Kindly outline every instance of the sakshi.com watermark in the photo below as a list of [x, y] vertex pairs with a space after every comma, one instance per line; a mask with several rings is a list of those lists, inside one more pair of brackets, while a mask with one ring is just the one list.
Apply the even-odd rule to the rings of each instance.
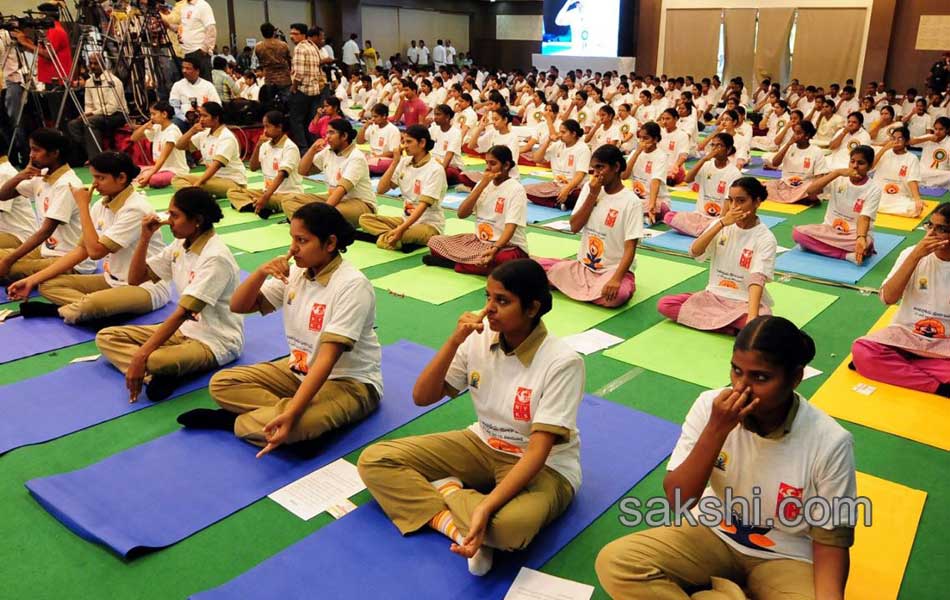
[[735, 495], [731, 487], [726, 487], [721, 497], [712, 495], [683, 501], [679, 488], [675, 490], [672, 504], [667, 497], [653, 497], [644, 501], [635, 497], [624, 498], [619, 504], [620, 512], [619, 520], [625, 527], [635, 527], [645, 524], [650, 527], [696, 525], [713, 526], [749, 523], [771, 528], [777, 525], [792, 529], [803, 525], [822, 528], [831, 528], [840, 526], [853, 527], [859, 522], [859, 512], [864, 526], [872, 526], [872, 501], [866, 497], [816, 497], [804, 498], [799, 495], [784, 495], [776, 506], [775, 514], [764, 515], [762, 492], [761, 487], [753, 487], [751, 497]]

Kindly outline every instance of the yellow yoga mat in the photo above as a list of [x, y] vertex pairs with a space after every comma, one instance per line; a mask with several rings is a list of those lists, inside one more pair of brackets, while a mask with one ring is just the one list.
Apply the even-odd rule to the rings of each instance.
[[529, 175], [535, 177], [553, 179], [554, 175], [550, 168], [537, 166], [518, 165], [518, 168], [521, 175]]
[[796, 215], [808, 210], [810, 206], [802, 204], [785, 204], [766, 200], [760, 205], [760, 210], [785, 214]]
[[482, 166], [486, 164], [484, 159], [467, 155], [463, 155], [462, 158], [463, 164], [466, 166]]
[[851, 565], [846, 592], [846, 600], [897, 600], [900, 588], [926, 498], [927, 493], [863, 473], [857, 472], [857, 494], [871, 500], [872, 514], [872, 524], [869, 528], [863, 525], [864, 516], [859, 511], [860, 523], [855, 532], [855, 543], [851, 550]]
[[925, 207], [920, 217], [914, 218], [882, 214], [879, 213], [873, 226], [877, 227], [893, 229], [904, 231], [913, 231], [928, 217], [939, 204], [939, 201], [924, 201]]
[[[945, 450], [950, 450], [950, 401], [942, 397], [866, 379], [847, 367], [852, 358], [850, 353], [812, 397], [811, 402], [835, 417]], [[894, 306], [887, 310], [870, 330], [875, 331], [889, 324], [898, 307]], [[857, 384], [872, 385], [876, 389], [869, 395], [863, 395], [853, 390]]]

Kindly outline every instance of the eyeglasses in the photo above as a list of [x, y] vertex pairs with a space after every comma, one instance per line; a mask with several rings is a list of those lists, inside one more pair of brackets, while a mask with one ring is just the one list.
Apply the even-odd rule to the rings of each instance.
[[927, 230], [932, 231], [938, 234], [945, 235], [950, 234], [950, 224], [946, 225], [940, 225], [936, 224], [931, 221], [928, 221], [925, 226]]

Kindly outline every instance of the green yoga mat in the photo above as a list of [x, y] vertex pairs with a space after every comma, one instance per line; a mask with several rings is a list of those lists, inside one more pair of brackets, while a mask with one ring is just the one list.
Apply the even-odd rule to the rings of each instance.
[[471, 275], [463, 275], [449, 269], [434, 267], [421, 266], [401, 271], [371, 281], [375, 287], [400, 296], [406, 296], [434, 304], [442, 304], [460, 297], [477, 290], [483, 289], [485, 285], [485, 278]]
[[170, 192], [164, 192], [151, 195], [146, 195], [146, 198], [150, 205], [157, 211], [166, 211], [174, 194], [174, 190]]
[[243, 231], [220, 234], [221, 239], [228, 245], [236, 249], [251, 253], [260, 252], [283, 247], [289, 247], [290, 243], [289, 224], [272, 224], [267, 226]]
[[[672, 377], [709, 388], [725, 385], [729, 380], [729, 373], [734, 337], [691, 329], [668, 320], [656, 325], [625, 342], [604, 352], [605, 356]], [[767, 288], [775, 301], [774, 314], [785, 317], [802, 327], [838, 299], [834, 295], [806, 290], [788, 285], [772, 283]]]
[[[250, 223], [265, 223], [268, 221], [261, 219], [255, 212], [239, 212], [228, 206], [222, 206], [223, 219], [216, 224], [217, 228], [225, 227]], [[275, 221], [283, 217], [282, 213], [274, 213], [272, 217]]]

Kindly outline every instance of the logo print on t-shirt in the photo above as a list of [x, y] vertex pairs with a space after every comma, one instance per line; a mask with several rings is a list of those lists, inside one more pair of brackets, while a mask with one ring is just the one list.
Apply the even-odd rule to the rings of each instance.
[[575, 163], [575, 156], [573, 155], [569, 155], [568, 158], [568, 167], [573, 168]]
[[850, 226], [847, 220], [839, 218], [835, 218], [832, 224], [833, 229], [839, 232], [844, 233], [849, 233], [850, 229]]
[[652, 174], [653, 167], [652, 160], [648, 160], [646, 163], [645, 168], [645, 173], [648, 174]]
[[902, 177], [906, 177], [907, 175], [908, 169], [907, 165], [902, 165], [900, 168], [899, 172], [899, 176]]
[[421, 180], [417, 179], [414, 181], [413, 188], [413, 194], [417, 195], [417, 196], [421, 194]]
[[914, 332], [917, 334], [927, 338], [936, 339], [942, 339], [946, 337], [945, 333], [945, 328], [942, 322], [936, 319], [930, 318], [917, 321], [914, 325]]
[[592, 234], [588, 236], [588, 246], [586, 255], [584, 258], [584, 265], [590, 269], [596, 271], [603, 269], [604, 243], [599, 237]]
[[[801, 510], [803, 499], [803, 495], [804, 489], [800, 487], [795, 487], [782, 481], [779, 486], [776, 502], [776, 513], [778, 516], [778, 511], [782, 509], [782, 515], [786, 521], [791, 521], [797, 518]], [[787, 502], [783, 507], [781, 503], [785, 498], [795, 498], [799, 502]]]
[[888, 194], [892, 195], [899, 194], [900, 188], [897, 184], [893, 183], [889, 183], [885, 185], [885, 186], [883, 191]]
[[808, 170], [811, 166], [811, 161], [810, 157], [805, 157], [803, 161], [803, 168]]
[[296, 349], [292, 349], [289, 358], [288, 356], [290, 370], [295, 373], [302, 375], [306, 375], [309, 369], [308, 364], [308, 353], [302, 350]]
[[314, 303], [310, 314], [309, 323], [309, 329], [312, 331], [321, 331], [324, 323], [324, 318], [326, 314], [326, 305], [324, 304]]
[[380, 149], [384, 147], [385, 139], [381, 136], [380, 135], [377, 139], [377, 145]]
[[753, 254], [753, 250], [748, 248], [743, 249], [739, 260], [739, 266], [744, 269], [748, 269], [751, 267], [751, 263]]
[[480, 382], [480, 373], [477, 371], [473, 371], [470, 376], [469, 383], [469, 387], [473, 389], [478, 389]]
[[724, 180], [719, 180], [716, 190], [717, 190], [717, 194], [722, 195], [724, 195], [726, 191], [726, 181]]
[[504, 212], [505, 201], [505, 197], [497, 197], [494, 210], [495, 213], [500, 214]]
[[718, 217], [721, 213], [721, 208], [719, 204], [715, 202], [706, 202], [704, 205], [704, 210], [707, 215], [711, 217]]
[[714, 464], [714, 467], [722, 471], [726, 471], [726, 468], [729, 462], [729, 456], [727, 452], [723, 450], [719, 454]]
[[531, 421], [531, 411], [530, 404], [532, 393], [531, 388], [519, 387], [516, 393], [513, 408], [513, 416], [515, 420], [524, 421]]
[[921, 277], [918, 282], [919, 291], [920, 290], [924, 291], [928, 289], [928, 278], [925, 277]]
[[616, 209], [609, 209], [605, 219], [605, 225], [610, 228], [614, 227], [619, 211]]
[[493, 229], [491, 225], [487, 222], [483, 222], [478, 224], [476, 230], [478, 238], [483, 242], [487, 242], [491, 240], [493, 236]]

